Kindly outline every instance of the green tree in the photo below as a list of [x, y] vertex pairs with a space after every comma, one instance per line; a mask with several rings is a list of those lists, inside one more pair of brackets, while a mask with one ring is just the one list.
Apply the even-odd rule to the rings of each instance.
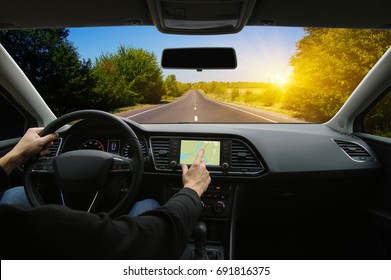
[[264, 106], [272, 106], [279, 102], [284, 92], [284, 89], [275, 84], [271, 83], [267, 84], [266, 83], [263, 87], [264, 90], [262, 94], [261, 93], [261, 98], [260, 102], [262, 102]]
[[189, 90], [190, 90], [191, 86], [190, 84], [182, 83], [176, 80], [176, 76], [173, 74], [169, 74], [164, 81], [164, 86], [166, 94], [166, 97], [171, 98], [175, 98], [179, 97], [185, 93]]
[[95, 94], [98, 98], [101, 105], [101, 109], [105, 109], [106, 110], [136, 104], [139, 99], [139, 94], [133, 91], [132, 91], [131, 87], [125, 78], [118, 69], [118, 67], [112, 57], [114, 55], [102, 55], [96, 62], [94, 67], [92, 71], [92, 75], [94, 76], [96, 81], [96, 85], [94, 89]]
[[164, 85], [166, 93], [167, 96], [175, 98], [175, 97], [179, 97], [181, 94], [179, 86], [178, 88], [178, 83], [174, 74], [169, 74], [164, 81]]
[[230, 101], [234, 101], [240, 96], [240, 92], [239, 89], [236, 88], [232, 90], [230, 94]]
[[7, 50], [32, 83], [55, 114], [60, 115], [78, 109], [90, 107], [94, 105], [96, 101], [95, 97], [92, 93], [94, 82], [90, 75], [91, 61], [81, 61], [77, 51], [73, 44], [67, 40], [70, 31], [66, 29], [38, 29], [36, 30], [18, 30], [0, 31], [0, 42]]
[[105, 54], [96, 59], [95, 65], [93, 71], [93, 75], [97, 82], [95, 93], [99, 96], [101, 100], [105, 102], [107, 107], [115, 107], [132, 105], [138, 103], [154, 103], [159, 102], [161, 98], [165, 93], [163, 85], [163, 81], [162, 72], [158, 64], [154, 54], [142, 49], [127, 48], [121, 45], [116, 54]]
[[190, 90], [192, 86], [190, 83], [186, 83], [178, 82], [177, 80], [177, 86], [178, 90], [180, 93], [180, 95], [182, 95]]
[[391, 91], [389, 91], [388, 94], [381, 99], [365, 116], [364, 120], [366, 132], [372, 134], [386, 137], [391, 138]]
[[317, 28], [305, 28], [306, 36], [297, 43], [297, 51], [291, 58], [290, 63], [293, 67], [293, 72], [291, 78], [291, 84], [287, 92], [285, 107], [299, 112], [299, 117], [304, 117], [307, 121], [322, 122], [329, 120], [339, 109], [371, 68], [391, 45], [391, 31], [380, 30], [339, 29]]

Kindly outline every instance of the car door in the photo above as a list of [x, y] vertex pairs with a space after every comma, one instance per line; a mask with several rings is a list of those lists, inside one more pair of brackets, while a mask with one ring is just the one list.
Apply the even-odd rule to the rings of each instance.
[[[0, 86], [0, 110], [2, 117], [0, 121], [0, 126], [1, 130], [0, 137], [0, 158], [13, 148], [20, 138], [24, 133], [29, 126], [34, 126], [36, 123], [29, 113], [24, 110], [21, 106], [19, 106], [9, 93], [4, 88]], [[17, 169], [12, 173], [11, 180], [11, 185], [22, 185], [22, 174], [21, 169]]]
[[371, 106], [356, 119], [355, 124], [355, 135], [366, 141], [376, 153], [383, 167], [383, 171], [380, 180], [380, 185], [374, 185], [370, 187], [374, 190], [372, 196], [371, 203], [366, 209], [367, 221], [373, 237], [376, 238], [378, 246], [384, 251], [384, 258], [390, 259], [391, 255], [391, 166], [391, 84]]
[[[0, 43], [0, 110], [1, 114], [0, 123], [0, 157], [9, 151], [20, 139], [29, 127], [45, 126], [53, 120], [55, 116], [28, 79]], [[17, 169], [11, 175], [11, 185], [18, 185], [22, 184], [22, 174], [21, 169]]]

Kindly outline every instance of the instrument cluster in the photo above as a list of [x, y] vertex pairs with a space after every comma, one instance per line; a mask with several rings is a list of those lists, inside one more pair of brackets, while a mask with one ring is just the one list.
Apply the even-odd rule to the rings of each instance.
[[[88, 134], [83, 133], [79, 134], [74, 134], [68, 137], [64, 143], [62, 152], [65, 152], [73, 150], [95, 150], [107, 152], [127, 158], [131, 158], [133, 155], [129, 145], [124, 137], [117, 135]], [[139, 138], [141, 147], [144, 157], [148, 156], [148, 154], [144, 138]]]

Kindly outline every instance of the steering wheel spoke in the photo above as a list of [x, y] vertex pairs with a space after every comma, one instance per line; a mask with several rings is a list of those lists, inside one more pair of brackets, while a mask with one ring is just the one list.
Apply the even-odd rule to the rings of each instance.
[[134, 164], [131, 159], [126, 158], [118, 156], [114, 156], [113, 159], [112, 168], [111, 166], [110, 172], [115, 174], [120, 173], [131, 173], [132, 171], [132, 165]]
[[[80, 205], [80, 201], [73, 199], [69, 196], [69, 192], [67, 195], [64, 192], [60, 191], [60, 194], [62, 205], [68, 207], [75, 209], [83, 210], [87, 212], [93, 212], [96, 206], [96, 201], [97, 203], [99, 195], [99, 191], [96, 191], [96, 193], [91, 195], [88, 199], [87, 195], [86, 198], [89, 200], [85, 201], [82, 205]], [[75, 204], [75, 200], [77, 203], [79, 204]]]

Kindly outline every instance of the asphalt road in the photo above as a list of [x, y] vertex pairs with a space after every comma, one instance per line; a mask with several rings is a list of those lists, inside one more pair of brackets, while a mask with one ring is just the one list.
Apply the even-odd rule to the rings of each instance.
[[156, 105], [142, 108], [120, 113], [121, 116], [135, 121], [139, 123], [177, 123], [181, 122], [185, 123], [200, 122], [208, 123], [209, 122], [219, 123], [223, 122], [262, 123], [293, 122], [300, 122], [299, 120], [280, 114], [268, 111], [248, 107], [229, 104], [208, 99], [205, 95], [196, 90], [191, 90], [189, 93], [180, 99], [173, 102], [162, 105]]

